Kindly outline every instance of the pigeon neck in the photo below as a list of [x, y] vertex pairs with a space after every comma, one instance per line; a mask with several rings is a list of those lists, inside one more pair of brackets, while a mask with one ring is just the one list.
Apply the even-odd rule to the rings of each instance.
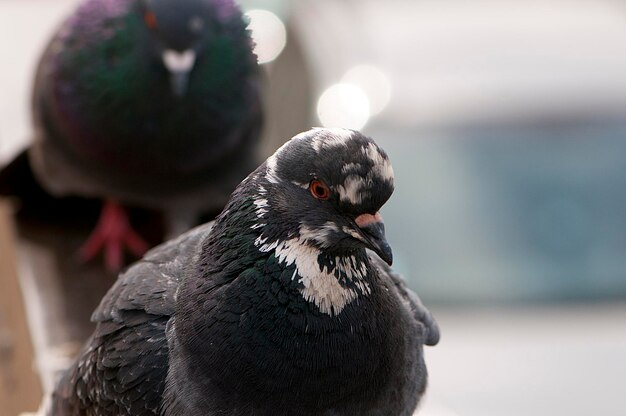
[[[318, 248], [304, 235], [291, 235], [285, 232], [273, 236], [266, 221], [261, 215], [268, 206], [266, 200], [257, 198], [234, 198], [218, 218], [213, 230], [204, 247], [204, 264], [210, 265], [205, 280], [212, 281], [219, 277], [228, 283], [239, 278], [239, 274], [254, 273], [265, 274], [271, 270], [272, 285], [280, 285], [288, 295], [289, 303], [298, 305], [304, 301], [311, 313], [335, 317], [341, 314], [348, 305], [371, 294], [370, 262], [365, 249], [334, 251]], [[276, 294], [264, 293], [270, 297]]]

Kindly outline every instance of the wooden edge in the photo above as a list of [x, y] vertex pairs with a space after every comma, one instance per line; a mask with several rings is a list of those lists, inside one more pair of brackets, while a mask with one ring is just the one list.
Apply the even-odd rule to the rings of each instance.
[[27, 411], [35, 411], [39, 406], [42, 396], [42, 389], [41, 382], [36, 370], [34, 349], [28, 325], [25, 302], [30, 300], [23, 298], [17, 269], [17, 242], [11, 207], [7, 201], [0, 199], [0, 376], [0, 408], [3, 415], [12, 416]]

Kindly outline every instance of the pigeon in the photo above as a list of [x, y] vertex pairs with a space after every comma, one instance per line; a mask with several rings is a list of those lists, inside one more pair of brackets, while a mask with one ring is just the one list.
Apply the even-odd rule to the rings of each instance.
[[112, 269], [120, 269], [125, 248], [139, 257], [149, 247], [136, 231], [127, 216], [127, 206], [159, 210], [169, 219], [174, 235], [191, 228], [201, 214], [214, 215], [220, 212], [234, 188], [258, 164], [256, 149], [262, 125], [261, 77], [251, 38], [241, 11], [232, 0], [85, 0], [57, 31], [42, 56], [36, 74], [33, 97], [35, 140], [27, 151], [32, 169], [46, 191], [55, 196], [78, 196], [103, 200], [100, 221], [79, 252], [86, 262], [104, 250], [106, 264]]
[[354, 130], [316, 128], [293, 137], [243, 180], [217, 218], [155, 248], [121, 274], [92, 316], [97, 327], [74, 363], [62, 377], [52, 395], [50, 415], [167, 415], [274, 416], [279, 415], [325, 416], [412, 415], [425, 390], [427, 377], [422, 345], [435, 345], [439, 339], [438, 325], [418, 297], [390, 267], [393, 253], [385, 238], [380, 208], [392, 194], [394, 175], [387, 155], [373, 140]]

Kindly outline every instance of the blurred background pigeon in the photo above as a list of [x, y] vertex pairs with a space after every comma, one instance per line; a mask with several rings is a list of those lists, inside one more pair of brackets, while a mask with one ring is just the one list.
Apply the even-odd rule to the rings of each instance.
[[45, 191], [56, 197], [73, 196], [102, 199], [103, 205], [97, 226], [80, 249], [81, 259], [88, 260], [104, 250], [106, 267], [117, 270], [123, 263], [123, 249], [140, 256], [153, 242], [134, 230], [127, 207], [155, 210], [165, 215], [165, 234], [176, 234], [192, 226], [202, 213], [209, 218], [220, 210], [234, 187], [256, 165], [255, 152], [261, 127], [260, 76], [251, 40], [239, 8], [230, 0], [87, 0], [61, 26], [42, 56], [35, 80], [33, 107], [36, 132], [34, 144], [28, 150], [29, 165], [23, 155], [18, 156], [10, 173], [3, 175], [3, 193], [40, 194], [35, 185], [24, 186], [25, 175], [16, 173], [32, 170]]
[[388, 268], [392, 258], [379, 210], [393, 193], [393, 172], [386, 154], [370, 139], [355, 131], [340, 129], [317, 129], [298, 135], [275, 153], [239, 186], [215, 222], [197, 228], [149, 252], [144, 260], [130, 267], [105, 296], [93, 316], [98, 326], [74, 365], [69, 369], [54, 393], [52, 414], [137, 415], [165, 414], [248, 415], [411, 415], [427, 385], [422, 346], [437, 344], [440, 332], [430, 313], [400, 277]]

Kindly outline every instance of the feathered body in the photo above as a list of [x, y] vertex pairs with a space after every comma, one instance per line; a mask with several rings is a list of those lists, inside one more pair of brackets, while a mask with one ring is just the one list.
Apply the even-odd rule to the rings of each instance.
[[202, 208], [222, 207], [234, 187], [256, 163], [254, 159], [254, 146], [259, 134], [261, 115], [259, 95], [260, 80], [250, 38], [239, 10], [231, 1], [209, 0], [193, 18], [201, 20], [205, 32], [198, 35], [196, 60], [190, 72], [187, 91], [179, 96], [172, 93], [169, 74], [159, 53], [159, 28], [146, 28], [144, 2], [140, 0], [86, 0], [60, 28], [43, 55], [38, 69], [34, 92], [36, 139], [31, 154], [36, 173], [47, 188], [56, 195], [75, 194], [107, 198], [142, 206], [165, 208], [187, 205]]
[[[372, 192], [362, 188], [360, 203], [305, 199], [298, 172], [289, 177], [289, 163], [275, 157], [252, 173], [238, 188], [214, 224], [201, 226], [149, 252], [146, 257], [123, 273], [93, 315], [97, 329], [55, 392], [52, 415], [183, 415], [234, 416], [317, 415], [336, 416], [411, 415], [427, 385], [422, 344], [435, 344], [439, 336], [437, 325], [419, 299], [378, 256], [365, 248], [363, 241], [386, 257], [385, 252], [354, 225], [341, 225], [364, 209], [378, 208], [390, 195], [390, 184], [370, 174], [377, 166], [367, 168], [370, 141], [355, 133], [341, 139], [354, 144], [354, 150], [346, 149], [345, 156], [358, 152], [361, 158], [340, 157], [318, 173], [332, 184], [354, 183], [356, 177], [369, 178]], [[301, 164], [300, 173], [312, 171], [311, 155], [302, 154], [293, 146], [278, 153]], [[363, 172], [363, 176], [339, 174], [336, 181], [326, 174], [339, 164]], [[356, 195], [339, 190], [338, 194], [349, 199]], [[309, 137], [293, 139], [307, 145]], [[322, 221], [326, 228], [314, 225]]]

